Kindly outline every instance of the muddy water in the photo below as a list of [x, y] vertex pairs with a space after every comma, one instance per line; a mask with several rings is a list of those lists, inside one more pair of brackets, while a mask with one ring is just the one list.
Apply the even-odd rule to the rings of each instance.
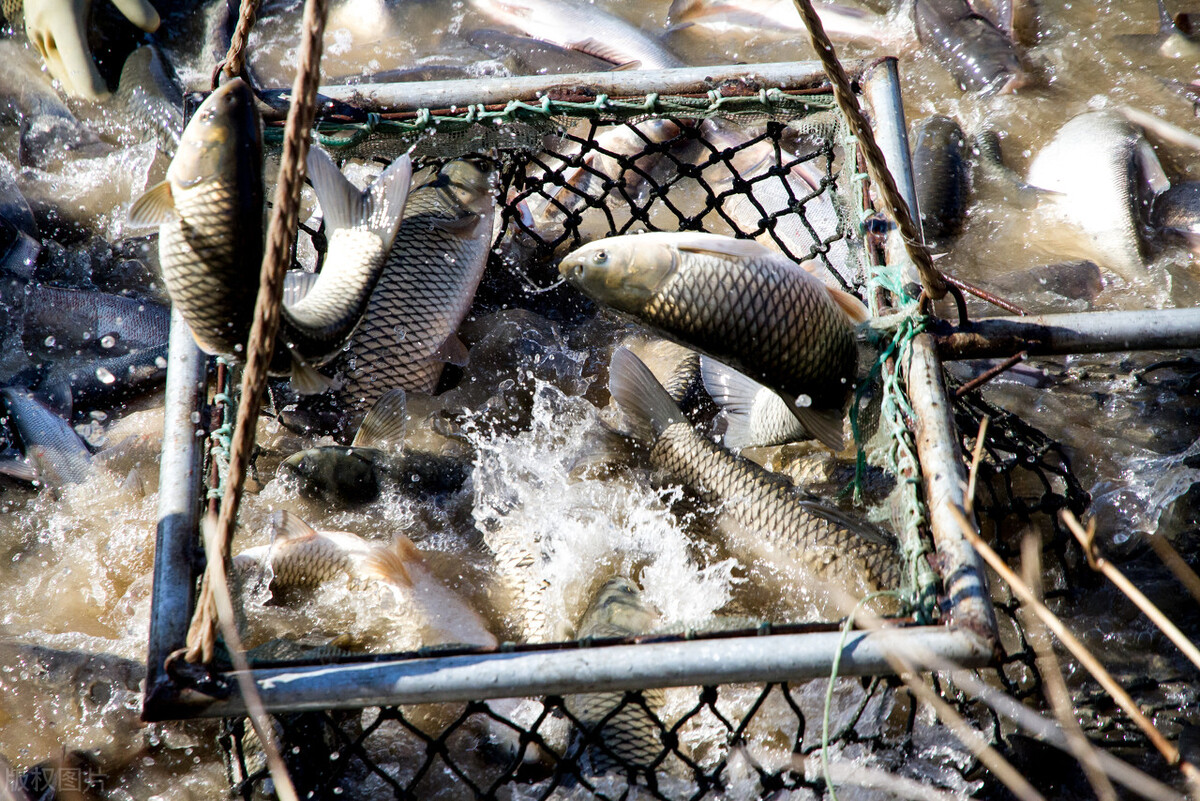
[[[269, 513], [285, 508], [318, 525], [384, 541], [398, 530], [413, 538], [438, 576], [481, 610], [503, 638], [520, 638], [528, 629], [491, 583], [493, 570], [481, 547], [540, 540], [549, 543], [539, 625], [545, 637], [569, 635], [596, 587], [614, 573], [637, 575], [650, 603], [669, 624], [700, 625], [717, 613], [797, 618], [811, 612], [756, 593], [754, 577], [669, 509], [673, 499], [635, 481], [577, 482], [571, 478], [605, 398], [600, 364], [624, 327], [608, 321], [569, 331], [538, 318], [511, 313], [475, 321], [464, 335], [473, 357], [464, 387], [434, 407], [431, 415], [487, 406], [491, 411], [463, 431], [476, 456], [471, 492], [432, 503], [400, 496], [359, 510], [330, 512], [272, 478], [279, 457], [310, 443], [267, 420], [261, 430], [260, 491], [246, 499], [236, 551], [267, 542]], [[96, 692], [96, 685], [135, 686], [145, 650], [158, 471], [157, 435], [162, 417], [152, 402], [110, 415], [94, 440], [103, 455], [92, 479], [78, 486], [38, 491], [5, 480], [0, 486], [0, 634], [6, 640], [114, 655], [96, 683], [19, 669], [0, 672], [0, 754], [20, 770], [69, 748], [101, 748], [100, 767], [115, 798], [217, 798], [226, 784], [209, 725], [137, 726], [132, 692]], [[1029, 420], [1066, 444], [1081, 482], [1096, 498], [1102, 538], [1165, 598], [1172, 586], [1140, 555], [1138, 529], [1190, 537], [1195, 518], [1176, 501], [1197, 477], [1182, 453], [1200, 434], [1196, 395], [1185, 368], [1163, 368], [1140, 380], [1131, 377], [1160, 356], [1045, 359], [1037, 386], [1003, 379], [986, 390], [989, 399]], [[1157, 30], [1154, 2], [1040, 3], [1037, 42], [1026, 50], [1040, 85], [1011, 96], [966, 97], [900, 19], [896, 21], [904, 96], [910, 122], [935, 113], [956, 116], [968, 131], [999, 130], [1007, 162], [1021, 174], [1062, 123], [1082, 110], [1130, 104], [1196, 131], [1192, 109], [1160, 80], [1195, 78], [1196, 63], [1164, 58], [1116, 36]], [[351, 1], [336, 8], [329, 26], [324, 73], [331, 78], [432, 62], [468, 65], [483, 75], [504, 69], [460, 43], [458, 32], [488, 25], [460, 2], [380, 6]], [[964, 232], [941, 266], [975, 282], [1079, 254], [1045, 206], [1021, 207], [986, 185], [977, 185]], [[47, 170], [24, 174], [22, 186], [34, 201], [62, 203], [66, 215], [110, 239], [122, 234], [121, 208], [162, 174], [163, 160], [145, 151], [122, 120], [79, 113], [106, 125], [119, 147], [70, 173]], [[265, 593], [251, 594], [251, 645], [274, 636], [301, 636], [321, 643], [343, 634], [356, 649], [382, 651], [410, 647], [403, 612], [352, 586], [335, 582], [298, 608], [264, 605]], [[1102, 590], [1066, 609], [1088, 640], [1128, 674], [1161, 678], [1164, 709], [1189, 697], [1170, 693], [1183, 668], [1160, 640]], [[1192, 304], [1198, 293], [1195, 258], [1177, 246], [1154, 247], [1149, 280], [1134, 287], [1111, 274], [1092, 308], [1137, 308]], [[707, 32], [694, 27], [667, 34], [664, 41], [691, 64], [804, 59], [810, 51], [795, 39], [767, 32]], [[251, 40], [255, 68], [267, 84], [290, 86], [298, 3], [265, 12]], [[787, 707], [777, 698], [766, 707], [779, 720], [749, 738], [749, 756], [765, 767], [788, 764]], [[1153, 142], [1170, 177], [1200, 179], [1198, 154]], [[627, 0], [606, 6], [652, 31], [663, 30], [667, 10]], [[175, 42], [183, 77], [199, 88], [208, 70], [190, 44]], [[698, 762], [715, 759], [703, 719], [681, 733]], [[924, 769], [950, 790], [966, 793], [971, 786], [931, 755]], [[753, 770], [731, 766], [730, 798], [754, 791]], [[1016, 302], [1082, 309], [1030, 289], [1011, 293]], [[380, 761], [410, 759], [399, 739], [378, 746]], [[819, 718], [818, 691], [806, 688], [800, 701], [811, 721]], [[512, 375], [509, 358], [517, 345], [526, 358], [525, 373]], [[690, 699], [669, 696], [665, 715], [680, 714]], [[928, 756], [948, 748], [947, 738], [930, 733]], [[725, 711], [731, 716], [754, 701], [734, 694]], [[1164, 716], [1169, 735], [1178, 733], [1178, 714]], [[864, 47], [845, 47], [844, 55], [872, 55]], [[116, 169], [118, 193], [103, 187]]]

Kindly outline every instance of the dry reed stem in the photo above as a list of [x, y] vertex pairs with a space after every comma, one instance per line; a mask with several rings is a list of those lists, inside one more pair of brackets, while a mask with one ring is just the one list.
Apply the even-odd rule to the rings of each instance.
[[[1095, 657], [1049, 609], [1036, 600], [1028, 587], [980, 537], [958, 507], [950, 508], [965, 536], [989, 565], [1010, 587], [1022, 602], [1028, 605], [1049, 629], [1092, 675], [1142, 731], [1152, 744], [1170, 765], [1178, 767], [1190, 781], [1195, 782], [1200, 776], [1192, 764], [1182, 760], [1177, 748], [1161, 734], [1128, 694]], [[1194, 789], [1188, 794], [1199, 798]]]
[[1200, 577], [1191, 568], [1172, 545], [1161, 535], [1156, 533], [1148, 537], [1149, 543], [1161, 560], [1184, 586], [1196, 601], [1200, 604]]
[[1063, 509], [1060, 514], [1063, 521], [1082, 545], [1089, 564], [1092, 569], [1102, 573], [1137, 606], [1139, 610], [1157, 626], [1196, 667], [1200, 670], [1200, 650], [1114, 565], [1101, 556], [1095, 542], [1095, 520], [1090, 520], [1086, 530], [1069, 510]]
[[[1028, 614], [1026, 622], [1026, 634], [1037, 656], [1045, 695], [1064, 732], [1070, 752], [1080, 764], [1099, 801], [1116, 801], [1117, 797], [1114, 789], [1096, 757], [1096, 750], [1084, 733], [1076, 717], [1074, 707], [1057, 658], [1050, 644], [1049, 633], [1035, 614]], [[1026, 581], [1039, 602], [1043, 599], [1040, 539], [1032, 532], [1028, 532], [1022, 540], [1022, 571]]]

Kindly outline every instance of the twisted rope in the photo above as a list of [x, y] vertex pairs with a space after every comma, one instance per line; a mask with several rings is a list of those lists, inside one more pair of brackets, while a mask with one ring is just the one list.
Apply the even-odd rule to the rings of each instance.
[[913, 220], [912, 213], [897, 187], [871, 129], [862, 113], [847, 76], [836, 55], [832, 45], [810, 0], [793, 0], [809, 31], [812, 44], [831, 82], [835, 98], [855, 138], [859, 141], [873, 185], [879, 193], [881, 201], [896, 222], [906, 253], [917, 269], [925, 293], [934, 301], [946, 295], [947, 287], [945, 279], [933, 264], [931, 257]]
[[230, 554], [230, 540], [242, 494], [249, 455], [255, 442], [257, 416], [261, 405], [278, 326], [284, 274], [291, 257], [290, 249], [298, 223], [298, 210], [311, 129], [315, 116], [320, 57], [328, 0], [306, 0], [298, 72], [293, 86], [279, 174], [260, 276], [260, 282], [241, 385], [241, 394], [229, 457], [227, 483], [216, 527], [206, 545], [208, 560], [194, 617], [188, 633], [186, 659], [190, 662], [211, 662], [216, 639], [217, 611], [214, 596], [214, 582], [224, 585], [226, 567]]
[[238, 21], [230, 40], [229, 48], [225, 57], [214, 69], [212, 85], [216, 89], [221, 71], [231, 77], [244, 76], [245, 66], [245, 57], [244, 52], [248, 41], [249, 33], [256, 21], [261, 0], [242, 0], [240, 5]]

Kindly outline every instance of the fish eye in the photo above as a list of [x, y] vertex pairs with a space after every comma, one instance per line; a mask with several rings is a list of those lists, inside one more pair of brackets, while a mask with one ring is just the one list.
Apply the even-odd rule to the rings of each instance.
[[599, 250], [593, 255], [592, 259], [593, 263], [598, 265], [603, 264], [608, 261], [608, 253], [604, 250]]

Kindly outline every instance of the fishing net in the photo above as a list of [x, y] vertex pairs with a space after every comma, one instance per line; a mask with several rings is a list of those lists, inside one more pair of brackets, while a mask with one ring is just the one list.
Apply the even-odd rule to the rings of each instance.
[[[898, 270], [886, 268], [870, 234], [874, 220], [856, 150], [825, 88], [795, 92], [743, 87], [741, 93], [687, 97], [593, 98], [386, 115], [344, 109], [318, 123], [318, 141], [338, 157], [386, 162], [411, 149], [418, 172], [469, 154], [498, 164], [498, 228], [476, 311], [519, 305], [565, 323], [594, 315], [592, 304], [560, 287], [555, 264], [568, 250], [598, 238], [642, 231], [700, 230], [760, 240], [866, 300], [880, 287], [907, 305]], [[867, 768], [964, 795], [1003, 793], [962, 746], [896, 680], [839, 678], [796, 683], [672, 688], [550, 697], [276, 714], [272, 718], [283, 756], [304, 798], [633, 798], [808, 798], [827, 793], [818, 754], [822, 750]], [[1052, 598], [1077, 581], [1081, 559], [1056, 517], [1061, 508], [1080, 513], [1088, 502], [1062, 447], [1025, 422], [967, 392], [952, 404], [964, 451], [970, 454], [981, 418], [989, 416], [976, 508], [984, 533], [1012, 558], [1021, 532], [1037, 528], [1056, 567]], [[923, 324], [915, 315], [881, 346], [871, 397], [860, 397], [854, 408], [865, 457], [892, 477], [885, 492], [905, 558], [907, 608], [921, 621], [937, 620], [938, 582], [930, 565], [926, 515], [910, 423], [914, 415], [902, 389], [899, 366]], [[1042, 683], [1015, 602], [999, 597], [1002, 658], [981, 675], [1019, 699], [1037, 703]], [[274, 792], [257, 739], [243, 719], [228, 720], [221, 740], [235, 797], [269, 797]], [[933, 675], [926, 681], [1019, 767], [1045, 757], [984, 706]], [[326, 244], [322, 225], [300, 226], [296, 268], [318, 269]], [[222, 461], [220, 446], [215, 458], [218, 491]], [[757, 635], [787, 630], [763, 624]]]

